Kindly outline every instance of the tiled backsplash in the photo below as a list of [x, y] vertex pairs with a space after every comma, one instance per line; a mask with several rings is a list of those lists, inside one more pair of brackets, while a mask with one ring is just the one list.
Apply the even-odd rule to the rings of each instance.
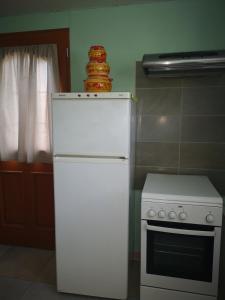
[[142, 189], [145, 178], [147, 172], [158, 173], [207, 175], [221, 194], [225, 196], [225, 75], [215, 75], [198, 77], [176, 78], [147, 78], [142, 70], [141, 63], [137, 61], [136, 80], [136, 94], [139, 100], [137, 106], [137, 133], [136, 156], [136, 172], [135, 181], [136, 189]]

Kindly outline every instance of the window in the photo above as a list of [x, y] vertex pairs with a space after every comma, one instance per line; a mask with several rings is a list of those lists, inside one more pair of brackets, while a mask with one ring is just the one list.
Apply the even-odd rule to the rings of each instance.
[[51, 130], [50, 97], [51, 92], [58, 91], [70, 91], [68, 49], [68, 30], [64, 29], [60, 30], [54, 30], [8, 34], [4, 34], [0, 35], [0, 121], [0, 160], [16, 160], [28, 162], [49, 162], [51, 159], [51, 138], [50, 134]]

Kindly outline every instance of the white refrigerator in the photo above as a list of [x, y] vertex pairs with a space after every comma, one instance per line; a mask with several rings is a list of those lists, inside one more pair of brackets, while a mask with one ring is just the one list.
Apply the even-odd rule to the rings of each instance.
[[119, 299], [127, 299], [128, 267], [128, 246], [129, 202], [132, 187], [134, 163], [135, 121], [135, 106], [129, 93], [59, 93], [52, 96], [53, 134], [53, 152], [56, 242], [57, 282], [57, 291], [92, 296]]

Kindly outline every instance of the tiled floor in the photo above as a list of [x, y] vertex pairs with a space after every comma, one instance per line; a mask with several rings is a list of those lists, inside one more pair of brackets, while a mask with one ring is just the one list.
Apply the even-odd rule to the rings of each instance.
[[[91, 300], [93, 297], [86, 297], [61, 293], [57, 293], [56, 288], [56, 277], [55, 256], [55, 252], [51, 251], [31, 248], [19, 247], [12, 247], [0, 245], [0, 300]], [[134, 261], [131, 265], [129, 288], [129, 299], [134, 300], [139, 298], [139, 291], [138, 287], [139, 275], [139, 264]]]
[[[0, 245], [0, 300], [87, 300], [96, 299], [98, 298], [86, 297], [77, 295], [73, 295], [61, 293], [57, 293], [56, 288], [55, 252], [53, 251], [21, 247], [12, 247]], [[129, 300], [139, 300], [139, 266], [138, 262], [131, 262], [129, 276]], [[219, 296], [218, 300], [225, 300], [225, 285], [223, 281], [225, 273], [225, 260], [222, 259], [221, 264], [221, 270]]]

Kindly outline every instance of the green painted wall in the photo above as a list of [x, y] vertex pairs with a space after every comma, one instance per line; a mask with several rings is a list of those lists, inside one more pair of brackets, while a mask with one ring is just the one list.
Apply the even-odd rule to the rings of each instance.
[[198, 50], [217, 49], [225, 48], [225, 0], [174, 0], [165, 2], [161, 1], [144, 5], [137, 5], [100, 9], [95, 9], [65, 12], [42, 14], [26, 15], [18, 17], [14, 17], [0, 18], [0, 32], [23, 31], [39, 29], [44, 29], [70, 27], [71, 43], [71, 64], [72, 86], [72, 91], [81, 91], [83, 88], [83, 81], [86, 77], [85, 68], [88, 59], [87, 54], [90, 45], [95, 44], [101, 44], [105, 46], [108, 54], [108, 61], [111, 66], [111, 75], [113, 79], [113, 91], [134, 91], [135, 83], [135, 61], [141, 60], [144, 53], [164, 52]]
[[[69, 27], [71, 45], [70, 49], [71, 55], [71, 65], [72, 91], [83, 91], [83, 81], [86, 77], [85, 70], [85, 66], [88, 60], [87, 53], [90, 46], [94, 44], [101, 44], [105, 46], [108, 54], [108, 61], [111, 67], [111, 75], [113, 79], [113, 91], [135, 91], [135, 62], [142, 59], [142, 54], [147, 53], [200, 50], [225, 49], [225, 0], [173, 0], [173, 1], [153, 3], [145, 5], [127, 6], [101, 9], [97, 9], [29, 15], [17, 17], [0, 18], [0, 32], [10, 32]], [[140, 191], [136, 191], [133, 205], [133, 215], [131, 227], [132, 247], [135, 252], [139, 250], [139, 237]]]

